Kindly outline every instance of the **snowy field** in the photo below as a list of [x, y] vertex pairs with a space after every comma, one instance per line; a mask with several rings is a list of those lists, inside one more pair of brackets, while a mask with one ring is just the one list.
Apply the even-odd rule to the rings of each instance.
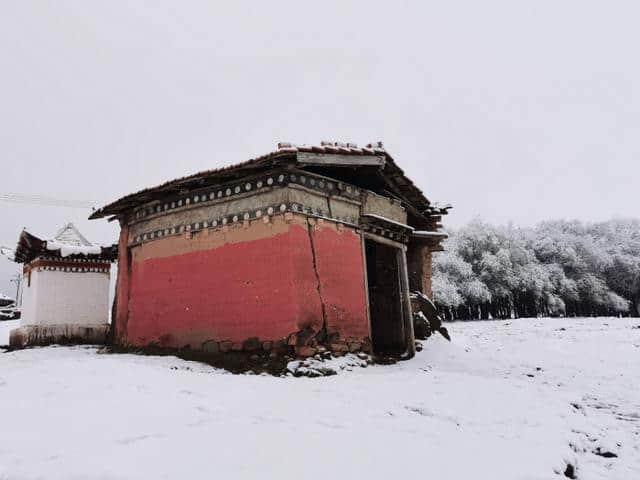
[[290, 478], [326, 478], [543, 479], [564, 478], [568, 463], [575, 467], [578, 479], [640, 479], [640, 319], [524, 319], [520, 320], [450, 324], [451, 345], [439, 337], [427, 341], [415, 359], [392, 366], [378, 366], [341, 371], [339, 375], [320, 378], [278, 378], [250, 375], [231, 375], [200, 364], [169, 357], [99, 354], [95, 348], [50, 347], [0, 354], [0, 479], [31, 479]]

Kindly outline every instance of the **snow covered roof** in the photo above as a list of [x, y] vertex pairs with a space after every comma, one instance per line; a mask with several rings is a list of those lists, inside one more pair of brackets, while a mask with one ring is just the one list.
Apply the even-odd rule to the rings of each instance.
[[304, 168], [309, 166], [308, 157], [312, 155], [324, 157], [320, 161], [325, 167], [338, 166], [366, 166], [378, 169], [389, 191], [393, 191], [398, 198], [407, 206], [424, 215], [442, 215], [447, 213], [445, 209], [435, 208], [418, 187], [409, 179], [379, 141], [361, 148], [352, 143], [332, 142], [323, 142], [319, 145], [297, 145], [281, 142], [276, 150], [248, 161], [220, 168], [208, 170], [180, 178], [130, 194], [95, 211], [89, 218], [93, 219], [111, 215], [119, 215], [141, 204], [160, 199], [166, 196], [179, 191], [202, 188], [203, 186], [216, 184], [278, 166], [291, 165]]
[[92, 243], [82, 235], [73, 223], [67, 223], [59, 230], [52, 239], [42, 239], [30, 233], [25, 229], [21, 232], [15, 252], [15, 261], [19, 263], [27, 263], [39, 256], [46, 255], [64, 257], [86, 257], [96, 259], [114, 260], [117, 256], [117, 245], [113, 245], [105, 247]]
[[62, 244], [68, 245], [85, 246], [90, 247], [94, 245], [83, 236], [78, 230], [73, 223], [68, 223], [60, 229], [54, 237], [54, 240]]

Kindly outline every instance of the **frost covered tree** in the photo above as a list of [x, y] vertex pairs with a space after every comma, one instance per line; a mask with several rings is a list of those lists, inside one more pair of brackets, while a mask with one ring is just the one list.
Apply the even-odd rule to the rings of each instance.
[[478, 219], [452, 234], [445, 246], [445, 252], [434, 255], [433, 284], [434, 300], [447, 319], [504, 318], [545, 315], [559, 316], [594, 315], [638, 315], [640, 299], [640, 220], [615, 220], [591, 224], [564, 220], [544, 222], [531, 229], [495, 226]]

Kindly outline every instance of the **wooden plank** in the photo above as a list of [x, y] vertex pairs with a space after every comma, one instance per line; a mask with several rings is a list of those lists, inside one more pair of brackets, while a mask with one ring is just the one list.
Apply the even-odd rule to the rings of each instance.
[[[363, 264], [364, 276], [364, 287], [366, 303], [366, 310], [369, 338], [373, 338], [372, 322], [371, 318], [370, 305], [369, 286], [369, 282], [367, 268], [367, 263], [365, 241], [365, 236], [361, 234], [361, 251]], [[373, 344], [372, 347], [373, 350]]]
[[395, 227], [405, 230], [414, 231], [414, 228], [402, 223], [374, 214], [363, 214], [363, 220], [367, 223], [379, 224], [384, 226], [388, 226]]
[[402, 250], [404, 252], [407, 248], [405, 244], [371, 233], [367, 232], [363, 232], [362, 235], [365, 239], [373, 240], [373, 241], [384, 244], [388, 246]]
[[346, 167], [355, 166], [384, 166], [386, 161], [383, 155], [356, 155], [336, 154], [301, 152], [297, 152], [297, 159], [298, 163], [306, 165], [344, 166]]
[[403, 304], [403, 318], [405, 330], [405, 340], [407, 344], [406, 352], [403, 356], [404, 359], [408, 359], [414, 357], [416, 352], [415, 343], [415, 336], [413, 322], [413, 317], [411, 307], [411, 301], [409, 295], [410, 292], [408, 276], [408, 268], [406, 256], [406, 251], [402, 250], [398, 250], [397, 255], [399, 266], [399, 270], [401, 286], [401, 297]]

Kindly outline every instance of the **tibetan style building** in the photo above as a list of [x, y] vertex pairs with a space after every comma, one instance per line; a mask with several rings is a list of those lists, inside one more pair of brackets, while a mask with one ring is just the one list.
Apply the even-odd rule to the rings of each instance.
[[339, 352], [363, 350], [410, 357], [414, 351], [413, 323], [408, 292], [418, 290], [431, 297], [431, 252], [440, 250], [445, 234], [439, 232], [441, 216], [447, 211], [432, 204], [379, 144], [359, 148], [352, 144], [323, 143], [319, 146], [297, 146], [281, 143], [276, 151], [236, 165], [195, 174], [131, 194], [96, 211], [90, 218], [111, 217], [121, 224], [113, 340], [117, 345], [185, 348], [215, 352], [293, 348], [301, 356], [313, 354], [319, 345]]
[[15, 261], [23, 264], [23, 276], [21, 284], [21, 294], [22, 314], [19, 328], [10, 332], [10, 343], [12, 347], [19, 347], [52, 343], [104, 343], [109, 327], [108, 307], [110, 268], [111, 264], [117, 257], [117, 246], [101, 247], [91, 243], [72, 224], [68, 223], [51, 240], [42, 239], [24, 230], [21, 232], [14, 255]]

